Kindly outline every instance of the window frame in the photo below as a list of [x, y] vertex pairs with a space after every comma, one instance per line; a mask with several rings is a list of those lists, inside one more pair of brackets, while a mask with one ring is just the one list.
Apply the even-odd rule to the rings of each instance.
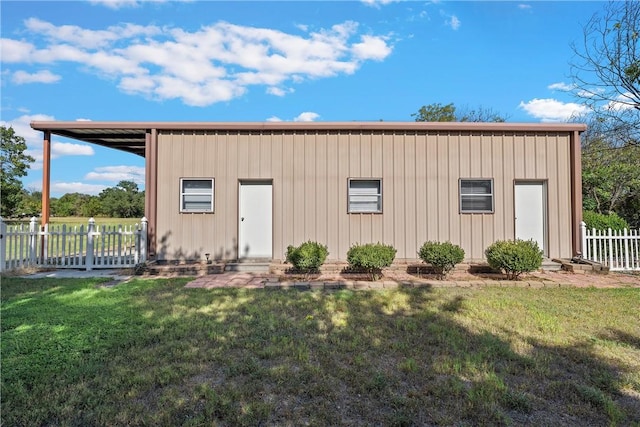
[[[491, 214], [495, 213], [495, 195], [494, 178], [459, 178], [459, 214]], [[481, 196], [490, 197], [491, 205], [490, 209], [472, 209], [474, 210], [463, 209], [463, 199], [466, 195], [467, 197], [472, 196]], [[463, 182], [468, 182], [470, 181], [475, 182], [479, 182], [488, 181], [490, 184], [490, 193], [463, 193]]]
[[[347, 214], [383, 214], [383, 182], [382, 178], [348, 178], [347, 189]], [[351, 182], [377, 182], [378, 186], [378, 192], [376, 195], [378, 202], [379, 208], [375, 210], [355, 211], [351, 209]]]
[[[215, 179], [211, 177], [180, 177], [179, 192], [179, 212], [188, 214], [193, 213], [215, 213]], [[199, 195], [201, 196], [206, 195], [211, 197], [210, 206], [210, 210], [204, 209], [184, 209], [184, 199], [185, 195]], [[211, 188], [209, 192], [186, 193], [184, 190], [184, 183], [189, 181], [210, 181], [211, 185]]]

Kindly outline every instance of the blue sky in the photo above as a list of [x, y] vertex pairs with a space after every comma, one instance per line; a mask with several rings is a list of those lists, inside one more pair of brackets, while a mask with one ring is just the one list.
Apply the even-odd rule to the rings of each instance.
[[[311, 2], [133, 1], [1, 1], [1, 123], [26, 138], [30, 153], [38, 160], [23, 181], [26, 189], [41, 189], [42, 133], [29, 129], [31, 120], [158, 121], [408, 121], [423, 104], [452, 102], [459, 108], [489, 107], [514, 122], [564, 121], [584, 109], [570, 95], [569, 63], [573, 56], [571, 42], [580, 43], [584, 23], [605, 5], [601, 2], [510, 1], [464, 2], [367, 0], [363, 1]], [[144, 186], [144, 159], [137, 156], [53, 136], [51, 176], [52, 196], [58, 197], [67, 192], [95, 194], [125, 178]]]

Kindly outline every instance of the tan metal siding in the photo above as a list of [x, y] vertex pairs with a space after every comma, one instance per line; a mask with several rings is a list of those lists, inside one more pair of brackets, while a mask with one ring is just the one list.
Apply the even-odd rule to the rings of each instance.
[[[569, 132], [546, 132], [450, 131], [289, 131], [186, 131], [160, 131], [158, 140], [158, 252], [161, 259], [203, 259], [205, 253], [211, 253], [214, 259], [235, 259], [237, 252], [238, 213], [238, 181], [244, 179], [265, 179], [273, 181], [273, 257], [282, 260], [288, 245], [313, 240], [329, 245], [330, 259], [345, 259], [347, 250], [354, 243], [382, 242], [396, 246], [398, 259], [416, 259], [419, 248], [425, 240], [451, 241], [464, 247], [468, 259], [481, 259], [485, 248], [496, 239], [514, 238], [514, 183], [518, 180], [538, 180], [547, 182], [548, 225], [548, 255], [571, 257], [569, 141]], [[181, 177], [193, 178], [204, 177], [215, 179], [215, 214], [179, 214], [179, 183]], [[348, 178], [382, 178], [383, 214], [347, 214]], [[460, 214], [459, 209], [459, 178], [492, 178], [494, 182], [494, 214]]]

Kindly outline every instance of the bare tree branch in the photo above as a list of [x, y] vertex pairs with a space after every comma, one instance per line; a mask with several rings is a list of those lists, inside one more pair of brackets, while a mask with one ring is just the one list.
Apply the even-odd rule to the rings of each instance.
[[598, 131], [617, 146], [640, 145], [640, 59], [638, 55], [640, 32], [640, 1], [610, 1], [601, 13], [594, 15], [584, 27], [581, 45], [572, 45], [575, 56], [571, 64], [571, 77], [573, 81], [575, 96], [590, 108], [594, 121], [598, 123]]

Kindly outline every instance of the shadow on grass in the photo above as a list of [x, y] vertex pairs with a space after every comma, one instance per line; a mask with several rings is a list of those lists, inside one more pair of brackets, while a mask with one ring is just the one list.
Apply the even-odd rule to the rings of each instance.
[[[230, 289], [184, 289], [185, 280], [139, 280], [107, 289], [96, 287], [96, 282], [44, 280], [31, 285], [14, 278], [2, 284], [2, 391], [3, 421], [6, 425], [68, 424], [73, 425], [453, 425], [591, 425], [640, 423], [640, 383], [628, 384], [628, 372], [637, 365], [618, 366], [596, 355], [591, 344], [556, 346], [530, 338], [517, 342], [487, 331], [483, 324], [475, 321], [475, 291], [455, 289], [400, 289], [392, 291], [356, 291], [314, 292]], [[626, 345], [639, 342], [631, 332], [615, 329], [615, 338]]]

